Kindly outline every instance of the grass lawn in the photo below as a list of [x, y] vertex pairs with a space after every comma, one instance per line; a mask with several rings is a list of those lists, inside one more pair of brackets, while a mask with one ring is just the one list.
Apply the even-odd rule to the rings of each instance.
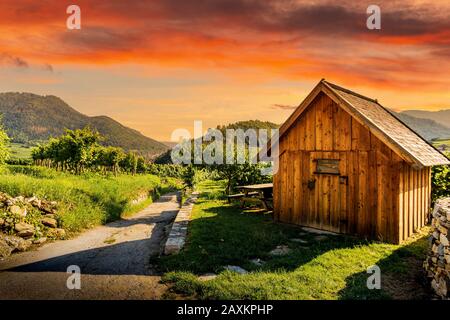
[[[175, 294], [181, 294], [188, 297], [204, 299], [387, 299], [391, 298], [404, 299], [422, 299], [428, 295], [421, 283], [421, 267], [427, 248], [427, 242], [425, 232], [410, 242], [401, 246], [361, 240], [343, 236], [328, 236], [320, 241], [315, 234], [306, 233], [297, 227], [273, 223], [269, 215], [250, 213], [241, 214], [242, 210], [220, 199], [220, 184], [205, 181], [199, 188], [203, 193], [193, 211], [193, 219], [190, 224], [187, 247], [178, 255], [162, 257], [157, 260], [162, 272], [166, 272], [162, 280], [172, 285], [168, 298]], [[368, 290], [365, 284], [368, 277], [367, 268], [375, 264], [380, 267], [382, 275], [381, 290]], [[288, 245], [291, 250], [289, 254], [282, 256], [272, 256], [268, 253], [278, 245]], [[227, 265], [236, 265], [248, 270], [248, 274], [242, 275], [222, 269]], [[197, 276], [206, 273], [218, 273], [214, 280], [200, 281]], [[256, 258], [266, 261], [262, 266], [257, 266], [249, 261]]]
[[[75, 175], [59, 172], [48, 168], [28, 166], [5, 166], [0, 168], [0, 191], [15, 196], [21, 195], [27, 197], [35, 195], [41, 198], [59, 202], [59, 214], [63, 227], [70, 232], [76, 232], [117, 219], [124, 215], [128, 215], [141, 209], [152, 202], [152, 198], [156, 197], [161, 193], [177, 188], [177, 181], [173, 179], [162, 179], [153, 175], [130, 175], [104, 176], [96, 174]], [[142, 194], [147, 192], [152, 196], [148, 200], [132, 206], [131, 201], [137, 198]]]

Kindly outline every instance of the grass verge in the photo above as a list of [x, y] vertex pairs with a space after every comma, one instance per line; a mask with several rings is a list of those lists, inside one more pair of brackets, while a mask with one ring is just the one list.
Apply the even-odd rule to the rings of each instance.
[[[164, 179], [151, 175], [116, 175], [104, 176], [95, 174], [75, 175], [59, 172], [49, 168], [25, 166], [3, 166], [0, 171], [0, 191], [5, 192], [13, 196], [22, 195], [27, 197], [35, 195], [39, 197], [60, 202], [59, 211], [63, 227], [70, 232], [76, 232], [115, 220], [125, 215], [129, 215], [142, 209], [161, 194], [177, 188], [177, 181], [173, 179]], [[152, 197], [134, 206], [130, 203], [144, 193], [148, 193]]]

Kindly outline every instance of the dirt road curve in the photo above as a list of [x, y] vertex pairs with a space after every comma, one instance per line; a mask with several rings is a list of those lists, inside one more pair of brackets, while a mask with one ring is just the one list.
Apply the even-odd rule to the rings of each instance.
[[[153, 274], [149, 261], [150, 257], [159, 254], [161, 243], [164, 237], [164, 228], [175, 216], [179, 209], [179, 194], [171, 193], [163, 196], [157, 201], [142, 211], [130, 218], [121, 220], [92, 229], [71, 240], [59, 241], [45, 245], [37, 250], [14, 255], [0, 262], [0, 299], [157, 299], [165, 289], [164, 285], [159, 284], [159, 277]], [[80, 266], [81, 272], [81, 290], [69, 290], [66, 284], [68, 277], [67, 268], [72, 265]]]

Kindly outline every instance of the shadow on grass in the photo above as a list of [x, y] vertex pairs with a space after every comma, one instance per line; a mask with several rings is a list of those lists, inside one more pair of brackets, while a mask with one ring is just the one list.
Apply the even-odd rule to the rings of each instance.
[[[206, 217], [201, 217], [190, 222], [186, 248], [178, 255], [159, 258], [158, 262], [162, 271], [186, 271], [198, 274], [221, 271], [225, 265], [237, 265], [249, 270], [256, 270], [277, 272], [284, 271], [291, 271], [319, 256], [331, 250], [349, 248], [367, 243], [367, 241], [340, 235], [328, 235], [324, 236], [302, 231], [301, 227], [273, 223], [272, 218], [269, 214], [247, 212], [243, 213], [238, 207], [221, 202], [221, 204], [201, 209]], [[277, 256], [269, 254], [271, 250], [284, 245], [288, 245], [290, 249], [289, 254]], [[256, 265], [249, 260], [260, 259], [266, 262], [261, 266]], [[210, 202], [203, 197], [203, 202]]]
[[[365, 240], [343, 235], [319, 235], [303, 231], [300, 227], [273, 223], [271, 215], [246, 213], [241, 214], [242, 210], [223, 201], [211, 200], [204, 196], [194, 208], [194, 219], [190, 223], [186, 248], [177, 255], [158, 258], [155, 264], [159, 265], [161, 271], [169, 273], [162, 279], [173, 284], [174, 292], [196, 296], [203, 299], [358, 299], [419, 298], [426, 296], [418, 278], [426, 244], [425, 237], [404, 246], [398, 246]], [[369, 275], [365, 269], [373, 264], [377, 264], [382, 270], [382, 290], [368, 290], [366, 284]], [[237, 265], [251, 272], [247, 276], [228, 272], [221, 273], [226, 265]], [[287, 254], [280, 256], [271, 255], [270, 251], [281, 245], [288, 246], [290, 250]], [[198, 280], [196, 276], [212, 272], [220, 275], [217, 279], [205, 282]], [[263, 261], [262, 265], [256, 265], [252, 259], [259, 259]]]
[[339, 299], [385, 299], [390, 298], [402, 300], [419, 300], [430, 299], [432, 294], [423, 271], [422, 264], [425, 258], [428, 245], [428, 235], [422, 235], [413, 240], [409, 243], [392, 252], [388, 257], [381, 259], [374, 264], [380, 268], [381, 276], [381, 290], [374, 289], [370, 290], [367, 287], [367, 280], [370, 275], [366, 272], [355, 273], [346, 279], [346, 287], [339, 292]]

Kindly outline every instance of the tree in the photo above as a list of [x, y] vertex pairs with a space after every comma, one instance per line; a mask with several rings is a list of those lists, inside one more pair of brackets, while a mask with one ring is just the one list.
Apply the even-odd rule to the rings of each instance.
[[6, 160], [8, 160], [10, 155], [9, 148], [8, 149], [9, 138], [6, 132], [3, 128], [2, 123], [2, 117], [0, 114], [0, 164], [4, 164]]

